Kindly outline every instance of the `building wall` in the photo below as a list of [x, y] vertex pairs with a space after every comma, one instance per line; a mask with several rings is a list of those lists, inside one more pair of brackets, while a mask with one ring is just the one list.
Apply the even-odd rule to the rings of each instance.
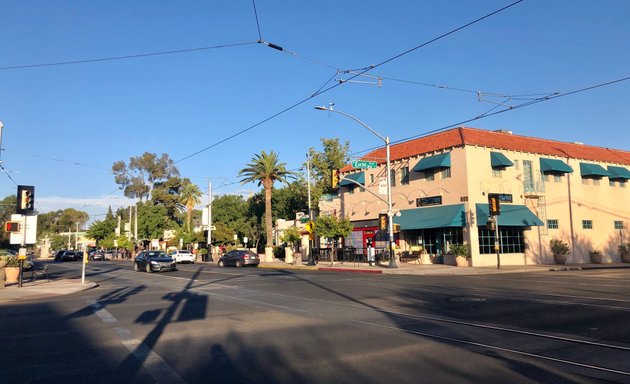
[[[585, 184], [580, 174], [580, 162], [598, 164], [605, 168], [609, 165], [628, 166], [623, 164], [606, 163], [589, 160], [568, 158], [473, 145], [451, 148], [451, 178], [444, 178], [438, 173], [433, 181], [426, 179], [423, 174], [410, 170], [425, 156], [431, 156], [443, 151], [413, 156], [392, 162], [392, 169], [396, 171], [395, 185], [392, 189], [393, 210], [415, 209], [417, 197], [442, 196], [442, 205], [465, 204], [468, 225], [464, 230], [464, 240], [470, 244], [473, 256], [472, 266], [493, 266], [497, 264], [496, 255], [479, 255], [478, 226], [475, 209], [477, 203], [487, 204], [487, 193], [512, 194], [513, 204], [524, 205], [544, 222], [545, 226], [526, 227], [524, 231], [526, 248], [524, 253], [512, 254], [501, 254], [501, 265], [544, 264], [553, 264], [553, 257], [547, 245], [552, 238], [559, 238], [571, 245], [572, 251], [567, 260], [571, 263], [589, 263], [589, 250], [598, 249], [611, 261], [619, 261], [617, 247], [622, 239], [630, 241], [630, 182], [623, 188], [618, 181], [614, 186], [609, 186], [609, 178], [604, 177], [597, 183], [589, 178]], [[349, 193], [343, 186], [340, 190], [342, 215], [354, 222], [378, 219], [378, 214], [387, 210], [387, 203], [356, 187], [354, 193]], [[572, 173], [561, 175], [557, 181], [553, 175], [542, 175], [540, 171], [540, 157], [562, 160], [573, 169]], [[385, 177], [385, 165], [381, 164], [375, 169], [364, 170], [367, 189], [378, 195], [378, 177]], [[503, 153], [515, 166], [506, 167], [499, 176], [493, 173], [490, 157], [492, 151]], [[525, 161], [531, 162], [533, 192], [525, 189]], [[406, 166], [410, 169], [409, 185], [401, 185], [401, 168]], [[547, 228], [547, 219], [558, 220], [558, 229]], [[583, 229], [582, 220], [591, 220], [593, 229]], [[614, 228], [614, 221], [622, 221], [625, 229], [621, 231]], [[400, 238], [401, 249], [407, 249], [403, 232]], [[381, 195], [383, 200], [387, 200], [387, 195]]]

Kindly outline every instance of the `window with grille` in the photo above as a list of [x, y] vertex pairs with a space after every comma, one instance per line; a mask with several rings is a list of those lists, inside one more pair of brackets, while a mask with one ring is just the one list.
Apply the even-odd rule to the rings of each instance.
[[548, 219], [547, 221], [547, 225], [548, 229], [558, 229], [559, 227], [559, 223], [557, 219]]
[[[499, 235], [500, 253], [524, 253], [525, 249], [525, 243], [524, 230], [520, 227], [515, 227], [501, 226], [499, 229]], [[489, 230], [484, 227], [479, 227], [479, 233], [478, 237], [479, 243], [479, 250], [480, 254], [491, 254], [495, 253], [494, 247], [495, 239], [495, 230]]]
[[390, 175], [391, 185], [392, 187], [396, 186], [396, 171], [394, 170], [390, 170]]
[[582, 228], [585, 229], [593, 229], [593, 225], [592, 220], [582, 220]]
[[623, 230], [624, 228], [623, 221], [614, 221], [614, 229], [617, 230]]
[[401, 185], [408, 185], [409, 183], [409, 167], [407, 166], [401, 168]]
[[451, 176], [451, 168], [444, 168], [441, 172], [441, 178], [443, 179], [450, 178]]

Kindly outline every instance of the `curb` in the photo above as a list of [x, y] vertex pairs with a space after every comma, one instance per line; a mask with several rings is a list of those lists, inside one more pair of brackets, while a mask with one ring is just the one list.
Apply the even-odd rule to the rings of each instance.
[[381, 270], [376, 270], [354, 269], [345, 268], [325, 267], [320, 267], [317, 269], [323, 271], [335, 272], [339, 272], [358, 273], [377, 274], [381, 274], [384, 272]]

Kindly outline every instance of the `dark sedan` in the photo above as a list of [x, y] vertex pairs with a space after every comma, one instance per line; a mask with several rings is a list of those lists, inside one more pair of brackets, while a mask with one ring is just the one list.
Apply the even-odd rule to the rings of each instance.
[[145, 271], [149, 273], [153, 272], [170, 271], [176, 271], [176, 264], [175, 260], [162, 251], [143, 251], [134, 258], [134, 271]]
[[259, 266], [260, 260], [258, 254], [248, 250], [233, 250], [228, 252], [221, 257], [218, 262], [219, 267], [223, 267], [225, 266], [232, 265], [238, 268], [247, 265], [252, 265]]

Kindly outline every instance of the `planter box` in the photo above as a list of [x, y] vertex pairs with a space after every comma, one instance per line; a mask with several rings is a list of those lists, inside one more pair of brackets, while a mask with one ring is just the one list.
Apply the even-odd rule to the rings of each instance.
[[460, 256], [456, 256], [455, 260], [458, 267], [468, 267], [469, 265], [469, 261], [466, 257]]
[[591, 263], [596, 264], [602, 264], [603, 262], [603, 254], [599, 253], [589, 253]]
[[18, 282], [19, 274], [19, 267], [5, 267], [4, 269], [7, 283], [13, 283]]
[[566, 264], [567, 260], [567, 255], [565, 254], [555, 254], [553, 255], [555, 264], [563, 265]]
[[630, 253], [626, 252], [620, 254], [621, 261], [625, 263], [630, 263]]

